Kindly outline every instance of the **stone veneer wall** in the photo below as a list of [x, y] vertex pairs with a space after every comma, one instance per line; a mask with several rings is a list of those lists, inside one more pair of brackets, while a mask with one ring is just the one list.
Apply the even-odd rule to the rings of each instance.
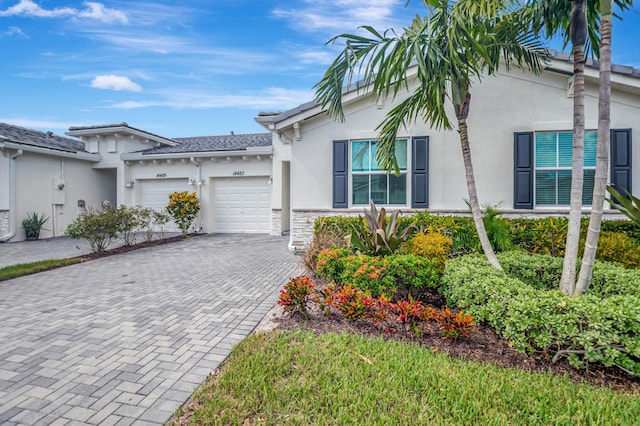
[[282, 235], [282, 213], [281, 209], [272, 209], [271, 212], [272, 223], [271, 228], [271, 235], [275, 235], [278, 236]]
[[8, 234], [9, 230], [9, 219], [10, 215], [8, 210], [0, 210], [0, 236]]
[[[297, 251], [304, 251], [313, 238], [314, 224], [316, 218], [324, 216], [356, 216], [364, 214], [364, 209], [347, 209], [315, 210], [299, 210], [295, 209], [291, 212], [293, 219], [291, 233], [291, 245]], [[402, 212], [414, 212], [417, 210], [402, 210]], [[387, 209], [387, 213], [391, 213], [394, 209]]]

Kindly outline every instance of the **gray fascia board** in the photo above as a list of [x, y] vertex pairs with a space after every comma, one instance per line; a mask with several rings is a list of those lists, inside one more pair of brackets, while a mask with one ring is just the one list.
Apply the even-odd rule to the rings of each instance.
[[96, 136], [94, 135], [109, 133], [107, 134], [120, 133], [131, 134], [139, 137], [161, 143], [165, 145], [174, 146], [178, 145], [178, 143], [170, 139], [144, 132], [133, 128], [122, 126], [115, 126], [117, 127], [93, 128], [81, 129], [64, 132], [70, 136]]
[[271, 155], [273, 151], [271, 146], [267, 147], [263, 147], [249, 148], [245, 150], [223, 151], [209, 151], [191, 152], [175, 153], [153, 154], [144, 154], [139, 152], [135, 153], [124, 153], [119, 157], [124, 161], [135, 161], [158, 160], [166, 159], [199, 158], [224, 157], [236, 157], [252, 155], [252, 156], [261, 155]]
[[78, 152], [62, 151], [58, 150], [11, 142], [0, 142], [0, 149], [4, 148], [13, 149], [20, 149], [26, 152], [29, 152], [47, 155], [74, 159], [93, 162], [100, 162], [102, 158], [100, 154], [96, 154], [83, 152]]

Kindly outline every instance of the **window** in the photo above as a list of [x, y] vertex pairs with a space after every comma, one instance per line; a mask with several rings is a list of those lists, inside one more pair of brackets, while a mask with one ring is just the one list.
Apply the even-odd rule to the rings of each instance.
[[355, 141], [351, 142], [352, 205], [368, 205], [371, 198], [376, 204], [389, 205], [407, 205], [407, 139], [396, 140], [395, 152], [401, 176], [396, 176], [394, 172], [388, 173], [377, 164], [377, 141], [373, 140]]
[[[561, 206], [570, 204], [572, 156], [572, 132], [541, 132], [535, 134], [535, 203], [539, 206]], [[584, 143], [584, 178], [582, 204], [589, 206], [592, 202], [596, 155], [597, 131], [586, 131]]]

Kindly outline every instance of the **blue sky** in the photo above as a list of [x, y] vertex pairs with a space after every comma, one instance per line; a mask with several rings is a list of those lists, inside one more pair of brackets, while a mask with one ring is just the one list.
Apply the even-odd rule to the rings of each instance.
[[[259, 132], [265, 130], [252, 120], [259, 111], [282, 111], [313, 99], [313, 87], [337, 53], [339, 46], [326, 46], [325, 42], [335, 34], [357, 31], [358, 26], [371, 25], [378, 29], [401, 28], [417, 13], [424, 14], [425, 8], [419, 0], [414, 0], [405, 8], [405, 0], [307, 0], [290, 1], [270, 0], [221, 0], [143, 1], [0, 0], [0, 45], [2, 49], [0, 121], [61, 134], [71, 126], [127, 122], [132, 126], [170, 137]], [[640, 7], [635, 5], [635, 11], [625, 13], [623, 22], [614, 21], [613, 59], [617, 63], [640, 67], [640, 57], [637, 45], [640, 40]]]

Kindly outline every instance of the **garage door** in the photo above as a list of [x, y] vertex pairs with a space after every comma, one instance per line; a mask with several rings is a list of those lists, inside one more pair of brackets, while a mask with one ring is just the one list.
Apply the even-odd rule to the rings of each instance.
[[[147, 180], [142, 180], [139, 182], [140, 192], [140, 204], [145, 207], [150, 207], [157, 211], [163, 211], [166, 207], [169, 201], [169, 194], [173, 192], [193, 191], [193, 187], [189, 186], [186, 178], [182, 179], [169, 179]], [[165, 231], [175, 232], [179, 230], [174, 222], [169, 222], [165, 227]]]
[[268, 184], [268, 176], [259, 177], [217, 178], [212, 180], [212, 189], [213, 232], [220, 233], [270, 233], [270, 188]]

